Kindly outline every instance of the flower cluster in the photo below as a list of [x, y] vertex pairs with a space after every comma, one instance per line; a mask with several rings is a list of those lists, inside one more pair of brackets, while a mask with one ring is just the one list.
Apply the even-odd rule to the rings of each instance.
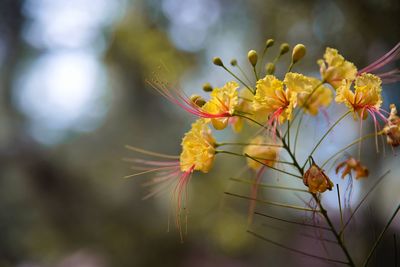
[[[322, 168], [330, 161], [338, 156], [345, 150], [340, 150], [321, 165], [321, 159], [314, 158], [314, 153], [334, 127], [349, 114], [361, 122], [371, 116], [376, 128], [375, 136], [386, 135], [388, 144], [394, 147], [400, 145], [400, 122], [396, 108], [392, 104], [390, 114], [382, 108], [382, 84], [398, 81], [399, 70], [378, 74], [376, 71], [394, 60], [400, 53], [399, 44], [390, 52], [359, 72], [354, 64], [344, 58], [336, 49], [327, 48], [322, 59], [318, 60], [320, 77], [311, 77], [291, 70], [306, 55], [306, 47], [300, 43], [292, 49], [291, 63], [286, 73], [282, 75], [275, 74], [276, 66], [281, 58], [290, 51], [289, 45], [285, 43], [280, 46], [278, 54], [269, 62], [262, 62], [274, 43], [273, 39], [268, 39], [261, 57], [252, 49], [248, 54], [248, 59], [255, 78], [249, 78], [242, 70], [237, 60], [233, 59], [229, 68], [219, 57], [213, 58], [213, 63], [233, 76], [234, 80], [214, 89], [208, 82], [202, 87], [206, 98], [199, 95], [186, 96], [181, 90], [171, 88], [165, 83], [158, 81], [149, 82], [157, 91], [174, 104], [198, 118], [184, 136], [181, 145], [182, 149], [179, 158], [131, 147], [134, 151], [148, 155], [164, 158], [174, 158], [174, 160], [162, 161], [135, 159], [129, 161], [141, 164], [142, 173], [157, 173], [150, 185], [176, 184], [172, 193], [177, 204], [177, 224], [180, 225], [179, 217], [183, 205], [187, 205], [186, 186], [193, 172], [208, 173], [212, 167], [217, 154], [227, 154], [246, 158], [248, 171], [254, 174], [252, 183], [250, 213], [254, 211], [258, 187], [266, 170], [271, 169], [286, 175], [301, 179], [308, 192], [318, 201], [322, 193], [333, 189], [333, 181]], [[343, 105], [348, 109], [316, 143], [301, 165], [296, 150], [301, 120], [304, 115], [316, 116], [321, 112], [326, 113], [333, 100], [338, 105]], [[247, 142], [218, 142], [212, 135], [212, 129], [219, 131], [226, 129], [230, 124], [235, 133], [240, 133], [244, 127], [248, 127], [254, 134]], [[368, 168], [360, 163], [360, 159], [349, 157], [337, 166], [336, 173], [342, 170], [342, 179], [355, 172], [356, 179], [368, 176]], [[244, 146], [241, 151], [222, 150], [222, 146]], [[238, 68], [244, 77], [234, 73], [234, 68]], [[290, 161], [280, 161], [283, 153]], [[380, 120], [385, 125], [381, 131]], [[295, 138], [292, 138], [296, 127]]]

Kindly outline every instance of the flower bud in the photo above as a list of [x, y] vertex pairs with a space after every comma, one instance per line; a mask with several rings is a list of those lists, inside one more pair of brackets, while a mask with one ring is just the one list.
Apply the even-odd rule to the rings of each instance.
[[288, 43], [283, 43], [282, 45], [281, 43], [280, 50], [280, 55], [282, 55], [286, 54], [289, 50], [290, 48]]
[[214, 57], [212, 61], [214, 65], [218, 66], [223, 67], [224, 65], [221, 59], [222, 58], [216, 57]]
[[203, 91], [207, 92], [211, 92], [213, 89], [210, 83], [204, 83], [203, 86]]
[[252, 66], [255, 67], [257, 63], [258, 59], [258, 56], [256, 51], [254, 50], [250, 50], [248, 53], [248, 59]]
[[237, 64], [237, 60], [236, 59], [232, 59], [230, 62], [231, 66], [236, 66]]
[[322, 193], [326, 191], [327, 190], [332, 190], [333, 184], [332, 182], [322, 169], [320, 169], [314, 162], [311, 167], [304, 173], [303, 179], [303, 183], [308, 187], [309, 191], [310, 192], [314, 194], [319, 193], [317, 192]]
[[268, 48], [274, 45], [274, 39], [268, 39], [266, 42], [266, 48]]
[[306, 47], [302, 44], [298, 44], [293, 48], [292, 55], [292, 60], [293, 64], [297, 62], [303, 58], [305, 56], [306, 52]]
[[275, 71], [275, 66], [274, 64], [270, 62], [271, 63], [267, 63], [266, 66], [266, 70], [267, 74], [273, 74]]
[[200, 96], [198, 95], [192, 95], [190, 98], [191, 102], [195, 104], [196, 106], [201, 107], [207, 102]]

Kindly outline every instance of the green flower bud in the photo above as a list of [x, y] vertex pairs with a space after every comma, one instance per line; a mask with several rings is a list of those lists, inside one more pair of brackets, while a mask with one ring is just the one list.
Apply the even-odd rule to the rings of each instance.
[[268, 39], [266, 42], [266, 48], [268, 48], [274, 45], [274, 39]]
[[204, 84], [203, 85], [203, 91], [207, 92], [211, 92], [213, 89], [210, 83], [206, 83]]
[[192, 95], [190, 98], [191, 102], [193, 102], [196, 106], [201, 107], [207, 102], [200, 96], [198, 95]]
[[266, 66], [266, 70], [267, 74], [273, 74], [275, 71], [275, 66], [274, 64], [270, 62], [271, 63], [267, 63]]
[[231, 66], [236, 66], [237, 64], [237, 60], [236, 59], [232, 59], [230, 62]]
[[305, 55], [306, 53], [306, 47], [302, 44], [298, 44], [293, 48], [292, 55], [292, 62], [295, 63], [302, 59]]
[[218, 66], [223, 67], [224, 65], [221, 59], [222, 58], [216, 57], [214, 57], [212, 61], [214, 65]]
[[280, 55], [282, 55], [286, 54], [289, 50], [290, 49], [289, 44], [285, 43], [283, 43], [282, 45], [281, 43], [280, 50]]
[[257, 63], [258, 59], [258, 56], [256, 51], [254, 50], [250, 50], [248, 53], [248, 59], [252, 66], [255, 67]]

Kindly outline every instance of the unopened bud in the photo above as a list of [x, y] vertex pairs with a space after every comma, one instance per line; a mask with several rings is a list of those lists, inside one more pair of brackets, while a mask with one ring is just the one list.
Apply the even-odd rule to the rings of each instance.
[[298, 44], [293, 48], [292, 55], [292, 62], [295, 63], [302, 59], [305, 55], [306, 53], [306, 47], [302, 44]]
[[248, 53], [248, 59], [252, 66], [255, 67], [257, 63], [258, 59], [258, 56], [256, 51], [254, 50], [250, 50]]
[[270, 62], [271, 63], [267, 63], [266, 66], [266, 70], [267, 74], [273, 74], [275, 71], [275, 64], [274, 64]]
[[268, 48], [274, 45], [274, 39], [268, 39], [266, 42], [266, 48]]
[[232, 59], [230, 62], [231, 66], [236, 66], [237, 64], [237, 60], [236, 59]]
[[213, 89], [210, 83], [206, 83], [204, 84], [203, 85], [203, 91], [207, 92], [211, 92]]
[[222, 58], [216, 57], [214, 57], [212, 61], [214, 65], [223, 67], [224, 65], [221, 59]]
[[191, 102], [195, 104], [196, 106], [201, 107], [207, 102], [200, 96], [198, 95], [192, 95], [190, 98]]
[[280, 55], [282, 55], [286, 54], [289, 50], [290, 49], [289, 44], [285, 43], [283, 43], [282, 45], [281, 43], [280, 50]]

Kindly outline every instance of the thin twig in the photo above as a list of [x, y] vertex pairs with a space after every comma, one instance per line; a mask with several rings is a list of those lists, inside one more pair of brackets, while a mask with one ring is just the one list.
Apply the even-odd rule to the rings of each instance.
[[237, 194], [228, 192], [223, 192], [226, 194], [232, 196], [238, 197], [244, 199], [251, 200], [266, 204], [274, 206], [281, 207], [298, 210], [305, 211], [318, 212], [320, 211], [304, 207], [297, 206], [281, 203], [270, 201], [259, 199], [254, 198]]
[[357, 211], [361, 206], [366, 199], [367, 199], [370, 194], [377, 186], [383, 179], [384, 177], [390, 173], [390, 170], [388, 170], [380, 177], [378, 179], [372, 187], [361, 200], [357, 206], [355, 208], [349, 218], [346, 222], [343, 227], [339, 233], [342, 234], [342, 233], [346, 228], [354, 216]]
[[392, 222], [396, 216], [400, 209], [400, 205], [399, 204], [389, 220], [380, 234], [378, 238], [375, 242], [368, 255], [363, 265], [365, 267], [367, 266], [372, 256], [378, 245], [382, 239], [387, 230]]
[[254, 214], [269, 218], [280, 221], [287, 222], [285, 223], [295, 224], [303, 226], [311, 227], [325, 230], [330, 231], [331, 229], [327, 227], [311, 224], [299, 222], [289, 220], [276, 217], [264, 213], [256, 212]]
[[258, 234], [249, 230], [247, 232], [258, 238], [275, 245], [277, 246], [288, 250], [302, 255], [317, 259], [325, 261], [333, 262], [347, 265], [349, 263], [344, 261], [333, 259], [322, 257], [315, 255], [299, 250], [292, 248], [277, 242], [269, 239]]

